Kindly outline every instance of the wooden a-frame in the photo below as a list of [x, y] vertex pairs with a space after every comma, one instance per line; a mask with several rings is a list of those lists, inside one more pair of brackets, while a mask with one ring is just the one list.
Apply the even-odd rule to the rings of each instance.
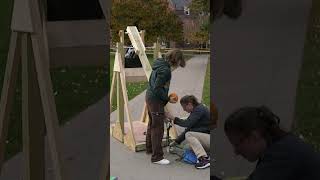
[[[140, 151], [145, 149], [145, 135], [144, 133], [146, 130], [148, 122], [148, 116], [146, 104], [144, 103], [141, 116], [140, 121], [133, 121], [129, 108], [126, 84], [126, 79], [128, 76], [125, 71], [124, 64], [124, 55], [123, 44], [124, 40], [123, 31], [120, 31], [120, 43], [117, 43], [117, 50], [115, 56], [115, 60], [113, 72], [113, 75], [110, 93], [110, 103], [114, 102], [113, 101], [114, 90], [116, 87], [117, 107], [117, 116], [116, 123], [111, 127], [110, 132], [112, 136], [129, 147], [132, 151]], [[127, 33], [134, 48], [140, 59], [142, 66], [143, 71], [148, 81], [152, 70], [147, 57], [145, 53], [145, 47], [142, 39], [136, 27], [134, 26], [127, 26]], [[158, 43], [155, 46], [155, 56], [161, 57], [160, 49]], [[176, 137], [176, 133], [175, 128], [172, 128], [170, 133], [171, 133], [173, 137]], [[125, 114], [128, 122], [126, 123], [124, 122]], [[136, 73], [132, 73], [133, 77]]]
[[14, 5], [11, 27], [12, 30], [3, 87], [1, 95], [0, 110], [0, 170], [3, 165], [10, 114], [15, 93], [16, 81], [20, 63], [22, 66], [22, 116], [24, 167], [24, 179], [29, 180], [45, 180], [45, 159], [44, 142], [45, 128], [47, 132], [48, 141], [51, 152], [55, 180], [62, 180], [64, 176], [62, 161], [59, 150], [60, 144], [58, 134], [58, 120], [49, 69], [49, 57], [48, 53], [43, 11], [42, 7], [37, 0], [15, 0]]

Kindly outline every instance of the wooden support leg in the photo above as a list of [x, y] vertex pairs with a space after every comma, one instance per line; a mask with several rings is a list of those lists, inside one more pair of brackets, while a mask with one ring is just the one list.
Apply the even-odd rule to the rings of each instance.
[[32, 50], [30, 47], [30, 35], [24, 33], [21, 38], [22, 44], [22, 58], [21, 56], [22, 62], [22, 115], [23, 137], [23, 151], [25, 159], [24, 160], [25, 167], [24, 176], [24, 180], [45, 180], [45, 162], [44, 139], [44, 127], [45, 129], [44, 120], [43, 109], [41, 105], [41, 101], [35, 66], [33, 58], [31, 55]]
[[124, 127], [124, 105], [122, 92], [119, 72], [114, 72], [116, 76], [117, 90], [117, 108], [118, 106], [117, 113], [117, 117], [118, 119], [116, 121], [113, 132], [113, 137], [114, 137], [120, 141], [120, 142], [124, 142], [124, 134], [125, 136]]
[[9, 117], [11, 110], [14, 98], [15, 92], [15, 88], [18, 71], [20, 60], [20, 43], [18, 43], [20, 38], [18, 33], [16, 32], [12, 32], [11, 37], [9, 51], [7, 59], [7, 62], [2, 90], [0, 106], [0, 173], [4, 160], [4, 159], [6, 144], [7, 132], [8, 134]]
[[63, 172], [62, 162], [61, 156], [59, 150], [59, 139], [57, 135], [59, 124], [56, 109], [54, 97], [53, 93], [51, 80], [50, 73], [48, 70], [47, 66], [45, 66], [46, 60], [45, 61], [46, 56], [44, 55], [45, 51], [43, 45], [41, 44], [42, 40], [38, 37], [40, 36], [32, 35], [32, 43], [33, 49], [36, 68], [37, 75], [39, 86], [41, 96], [41, 100], [45, 117], [45, 121], [49, 145], [51, 152], [53, 163], [53, 167], [55, 171], [55, 180], [62, 180], [64, 175]]
[[120, 73], [117, 73], [117, 80], [118, 78], [117, 85], [117, 102], [119, 123], [121, 128], [122, 134], [124, 134], [124, 100], [121, 86], [120, 77]]
[[141, 119], [140, 117], [141, 121], [142, 122], [146, 124], [148, 124], [149, 119], [147, 107], [146, 103], [144, 103], [142, 114], [141, 115]]
[[113, 98], [113, 97], [115, 86], [116, 72], [113, 73], [112, 81], [110, 89], [110, 95], [109, 93], [110, 97], [110, 112], [112, 112]]

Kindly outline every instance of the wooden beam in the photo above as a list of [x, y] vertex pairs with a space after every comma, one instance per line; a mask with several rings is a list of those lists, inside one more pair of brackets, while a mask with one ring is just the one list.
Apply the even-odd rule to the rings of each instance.
[[113, 72], [112, 83], [111, 82], [109, 97], [110, 95], [109, 99], [110, 97], [110, 103], [109, 101], [110, 105], [110, 112], [112, 112], [113, 98], [113, 97], [115, 86], [116, 72]]
[[145, 53], [146, 48], [145, 47], [137, 29], [135, 26], [128, 26], [127, 29], [128, 35], [132, 44], [135, 49], [135, 50], [139, 57], [143, 68], [147, 77], [148, 80], [151, 74], [152, 69], [150, 65], [149, 61]]
[[149, 121], [148, 111], [146, 103], [144, 103], [143, 110], [141, 116], [140, 121], [147, 125]]
[[127, 83], [128, 82], [133, 82], [146, 81], [148, 80], [144, 70], [141, 68], [125, 68], [125, 74]]
[[22, 88], [22, 110], [23, 152], [25, 158], [24, 165], [24, 180], [45, 180], [45, 153], [44, 128], [45, 128], [44, 121], [43, 109], [41, 105], [41, 101], [34, 60], [31, 55], [30, 40], [30, 34], [24, 33], [22, 36]]
[[19, 32], [12, 32], [11, 35], [9, 50], [7, 58], [7, 62], [6, 67], [2, 89], [0, 105], [0, 173], [1, 171], [4, 160], [5, 150], [6, 146], [6, 142], [11, 112], [15, 94], [16, 80], [17, 80], [18, 70], [20, 62], [21, 44], [17, 42], [19, 42], [20, 37], [18, 33]]
[[121, 30], [119, 31], [120, 43], [124, 43], [124, 30]]
[[31, 9], [30, 4], [28, 0], [15, 0], [13, 10], [11, 24], [11, 28], [13, 31], [26, 32], [30, 32], [30, 33], [34, 32], [35, 27], [34, 27], [31, 16]]
[[41, 36], [36, 35], [32, 35], [32, 44], [35, 62], [37, 74], [38, 81], [40, 90], [41, 98], [42, 105], [44, 109], [45, 121], [49, 146], [51, 151], [53, 166], [55, 173], [55, 180], [63, 180], [64, 175], [62, 163], [61, 154], [59, 151], [59, 146], [60, 144], [59, 139], [57, 134], [59, 125], [57, 113], [55, 103], [50, 73], [44, 63], [46, 57], [44, 54], [45, 52], [43, 44], [41, 44]]
[[[116, 126], [120, 126], [121, 135], [122, 134], [124, 134], [124, 101], [123, 94], [121, 86], [121, 82], [120, 73], [117, 73], [117, 114], [118, 120], [117, 118]], [[123, 143], [123, 137], [122, 135], [121, 140]]]
[[142, 43], [145, 44], [145, 30], [141, 30], [140, 32], [141, 40], [142, 38]]
[[132, 146], [135, 146], [136, 142], [135, 143], [135, 138], [133, 132], [133, 128], [132, 119], [128, 106], [129, 106], [128, 99], [126, 84], [124, 69], [124, 67], [122, 65], [122, 59], [120, 58], [118, 58], [120, 67], [120, 77], [122, 92], [123, 94], [124, 106], [127, 117], [128, 123], [129, 121], [129, 126], [131, 131], [125, 136], [130, 136], [132, 140]]

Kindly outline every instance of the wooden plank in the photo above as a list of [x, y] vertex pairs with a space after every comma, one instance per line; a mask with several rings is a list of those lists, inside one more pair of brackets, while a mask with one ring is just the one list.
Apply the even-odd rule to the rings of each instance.
[[156, 58], [161, 58], [162, 57], [161, 50], [160, 42], [158, 41], [160, 41], [158, 37], [157, 42], [157, 55], [158, 57]]
[[0, 105], [0, 173], [1, 171], [4, 160], [4, 157], [6, 145], [6, 141], [7, 137], [10, 114], [12, 107], [14, 99], [15, 92], [16, 82], [20, 60], [20, 48], [21, 44], [17, 42], [19, 42], [19, 34], [16, 32], [12, 32], [11, 34], [9, 50], [7, 58], [7, 62], [6, 67], [2, 89]]
[[110, 89], [110, 94], [109, 92], [110, 100], [109, 102], [110, 106], [110, 112], [112, 112], [113, 98], [115, 86], [116, 73], [118, 72], [114, 72], [113, 74], [112, 81]]
[[147, 108], [146, 103], [144, 103], [143, 108], [143, 109], [140, 120], [141, 122], [146, 123], [146, 119], [145, 119], [148, 113], [147, 112]]
[[113, 72], [120, 72], [119, 62], [118, 58], [119, 60], [120, 56], [118, 52], [116, 52], [115, 55], [115, 60], [113, 70]]
[[112, 137], [113, 137], [119, 141], [123, 143], [124, 143], [124, 133], [121, 131], [123, 131], [119, 122], [118, 123], [118, 119], [116, 123], [112, 125], [112, 134], [111, 132]]
[[124, 43], [124, 30], [121, 30], [119, 31], [120, 43]]
[[139, 50], [141, 51], [145, 51], [145, 47], [144, 45], [141, 37], [136, 26], [127, 26], [127, 29], [126, 30], [133, 46], [134, 48]]
[[126, 77], [137, 76], [142, 76], [146, 77], [146, 75], [143, 69], [144, 68], [125, 68], [125, 73]]
[[25, 0], [15, 0], [13, 10], [11, 24], [11, 28], [13, 31], [26, 32], [34, 32], [34, 27], [32, 21], [31, 14], [30, 5], [29, 1]]
[[148, 80], [151, 74], [152, 69], [150, 65], [149, 61], [145, 53], [145, 47], [140, 36], [138, 31], [136, 27], [134, 26], [128, 26], [127, 29], [128, 35], [135, 50], [139, 57], [144, 70]]
[[142, 43], [145, 44], [145, 30], [141, 30], [139, 33], [141, 37]]
[[45, 179], [45, 166], [44, 133], [44, 127], [45, 129], [43, 110], [41, 105], [41, 101], [35, 66], [33, 57], [31, 56], [30, 49], [30, 36], [26, 32], [22, 36], [22, 75], [22, 106], [23, 146], [23, 152], [25, 160], [24, 163], [24, 180], [41, 180]]
[[144, 68], [125, 68], [126, 83], [127, 82], [144, 82], [148, 81], [147, 77], [144, 70], [142, 69]]
[[154, 44], [154, 59], [159, 58], [161, 58], [162, 54], [161, 56], [161, 50], [159, 40], [159, 38], [157, 38], [157, 42], [155, 43]]
[[131, 132], [129, 133], [132, 138], [134, 147], [135, 145], [135, 140], [134, 142], [135, 138], [133, 132], [132, 133], [133, 129], [132, 120], [130, 112], [128, 106], [129, 106], [128, 99], [126, 84], [125, 78], [124, 67], [123, 68], [121, 60], [119, 57], [120, 76], [121, 85], [123, 96], [124, 102], [124, 106], [127, 117], [127, 119], [130, 125], [130, 128]]
[[138, 54], [142, 65], [143, 67], [143, 71], [144, 69], [147, 79], [149, 80], [152, 70], [151, 66], [150, 65], [149, 61], [145, 53], [146, 52], [139, 52], [139, 54]]
[[157, 51], [158, 47], [157, 49], [157, 43], [154, 43], [153, 47], [154, 49], [153, 53], [153, 57], [155, 60], [158, 56], [158, 52]]
[[147, 81], [147, 77], [145, 75], [143, 76], [126, 76], [126, 82], [146, 82]]
[[42, 26], [43, 38], [45, 53], [46, 58], [47, 62], [46, 63], [49, 70], [50, 68], [50, 64], [49, 49], [48, 39], [47, 30], [46, 15], [44, 13], [45, 13], [43, 9], [43, 12], [42, 11], [44, 19], [42, 19]]
[[121, 42], [117, 44], [119, 54], [118, 55], [118, 56], [120, 60], [119, 62], [123, 62], [122, 63], [123, 68], [125, 64], [124, 65], [125, 61], [124, 56], [125, 56], [124, 47], [124, 42]]
[[133, 133], [130, 129], [126, 135], [125, 134], [124, 140], [124, 144], [129, 147], [129, 149], [136, 152], [136, 143], [135, 139], [133, 135]]
[[40, 9], [39, 1], [37, 0], [30, 0], [26, 1], [29, 5], [29, 9], [31, 21], [33, 27], [33, 31], [31, 32], [38, 34], [38, 35], [42, 34], [42, 23]]
[[[117, 117], [118, 117], [116, 125], [120, 126], [121, 134], [124, 134], [124, 105], [123, 94], [121, 86], [121, 82], [120, 73], [117, 73], [117, 109], [118, 107], [117, 113]], [[123, 140], [124, 139], [120, 140], [123, 141]]]
[[60, 143], [57, 135], [59, 124], [58, 119], [53, 92], [51, 79], [49, 70], [45, 67], [43, 63], [46, 57], [44, 54], [43, 43], [42, 45], [40, 40], [41, 36], [32, 35], [32, 45], [33, 49], [38, 81], [40, 90], [42, 106], [44, 111], [45, 121], [49, 145], [51, 152], [53, 164], [53, 168], [55, 172], [55, 180], [63, 180], [64, 175], [61, 156], [59, 151], [59, 147]]

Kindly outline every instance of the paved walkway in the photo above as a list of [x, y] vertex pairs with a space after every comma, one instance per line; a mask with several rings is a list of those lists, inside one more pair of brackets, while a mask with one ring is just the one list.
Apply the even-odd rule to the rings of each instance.
[[212, 149], [217, 161], [216, 167], [211, 169], [212, 174], [224, 174], [230, 176], [240, 176], [247, 175], [255, 165], [232, 155], [233, 151], [223, 132], [223, 121], [229, 113], [240, 106], [257, 105], [266, 104], [282, 119], [281, 124], [285, 129], [290, 129], [293, 118], [295, 99], [295, 92], [297, 85], [298, 75], [303, 55], [304, 39], [307, 22], [311, 5], [311, 0], [262, 0], [258, 1], [254, 0], [244, 0], [246, 1], [242, 16], [235, 21], [224, 18], [220, 19], [212, 25], [212, 42], [214, 50], [213, 56], [212, 74], [214, 86], [211, 90], [214, 100], [219, 110], [219, 125], [216, 131], [212, 135]]
[[[169, 154], [165, 154], [165, 157], [169, 159], [172, 163], [170, 166], [163, 166], [152, 164], [150, 161], [150, 156], [146, 155], [144, 151], [142, 152], [135, 153], [130, 150], [113, 138], [110, 139], [110, 152], [111, 175], [119, 177], [120, 180], [179, 180], [209, 179], [210, 173], [210, 169], [202, 170], [197, 170], [192, 166], [175, 160], [178, 156]], [[208, 59], [208, 55], [200, 55], [202, 56], [197, 56], [188, 61], [185, 68], [178, 68], [173, 73], [171, 83], [170, 92], [175, 92], [180, 96], [188, 94], [192, 94], [201, 100], [202, 94], [202, 90]], [[129, 107], [131, 110], [133, 119], [139, 120], [144, 102], [144, 92], [129, 102]], [[182, 109], [179, 103], [175, 104], [168, 104], [170, 109], [175, 116], [185, 116], [187, 115]], [[115, 121], [115, 112], [111, 114], [111, 121]]]
[[[108, 100], [105, 98], [90, 107], [72, 119], [68, 124], [61, 128], [59, 134], [62, 139], [62, 148], [63, 163], [67, 173], [65, 180], [98, 180], [100, 172], [100, 168], [105, 150], [107, 117], [107, 106]], [[144, 152], [136, 153], [130, 151], [122, 144], [110, 137], [111, 165], [111, 175], [120, 177], [120, 180], [148, 180], [152, 178], [154, 180], [160, 180], [172, 179], [177, 180], [209, 179], [210, 169], [200, 171], [195, 169], [193, 166], [178, 162], [174, 162], [171, 166], [162, 167], [156, 166], [150, 163], [150, 157], [147, 157]], [[187, 62], [187, 66], [183, 69], [179, 68], [173, 72], [172, 86], [170, 91], [174, 91], [180, 94], [195, 94], [199, 99], [202, 95], [202, 85], [207, 63], [208, 56], [202, 55], [191, 59]], [[21, 180], [23, 171], [22, 166], [22, 154], [20, 153], [8, 161], [3, 168], [0, 180]], [[136, 120], [140, 115], [141, 108], [143, 104], [144, 95], [143, 93], [129, 102], [132, 111], [132, 115]], [[54, 175], [47, 149], [47, 155], [46, 180], [52, 180]], [[174, 105], [175, 112], [180, 115], [182, 110], [178, 105]], [[178, 157], [169, 155], [169, 159], [173, 161]], [[114, 120], [114, 113], [111, 113], [111, 120]]]

